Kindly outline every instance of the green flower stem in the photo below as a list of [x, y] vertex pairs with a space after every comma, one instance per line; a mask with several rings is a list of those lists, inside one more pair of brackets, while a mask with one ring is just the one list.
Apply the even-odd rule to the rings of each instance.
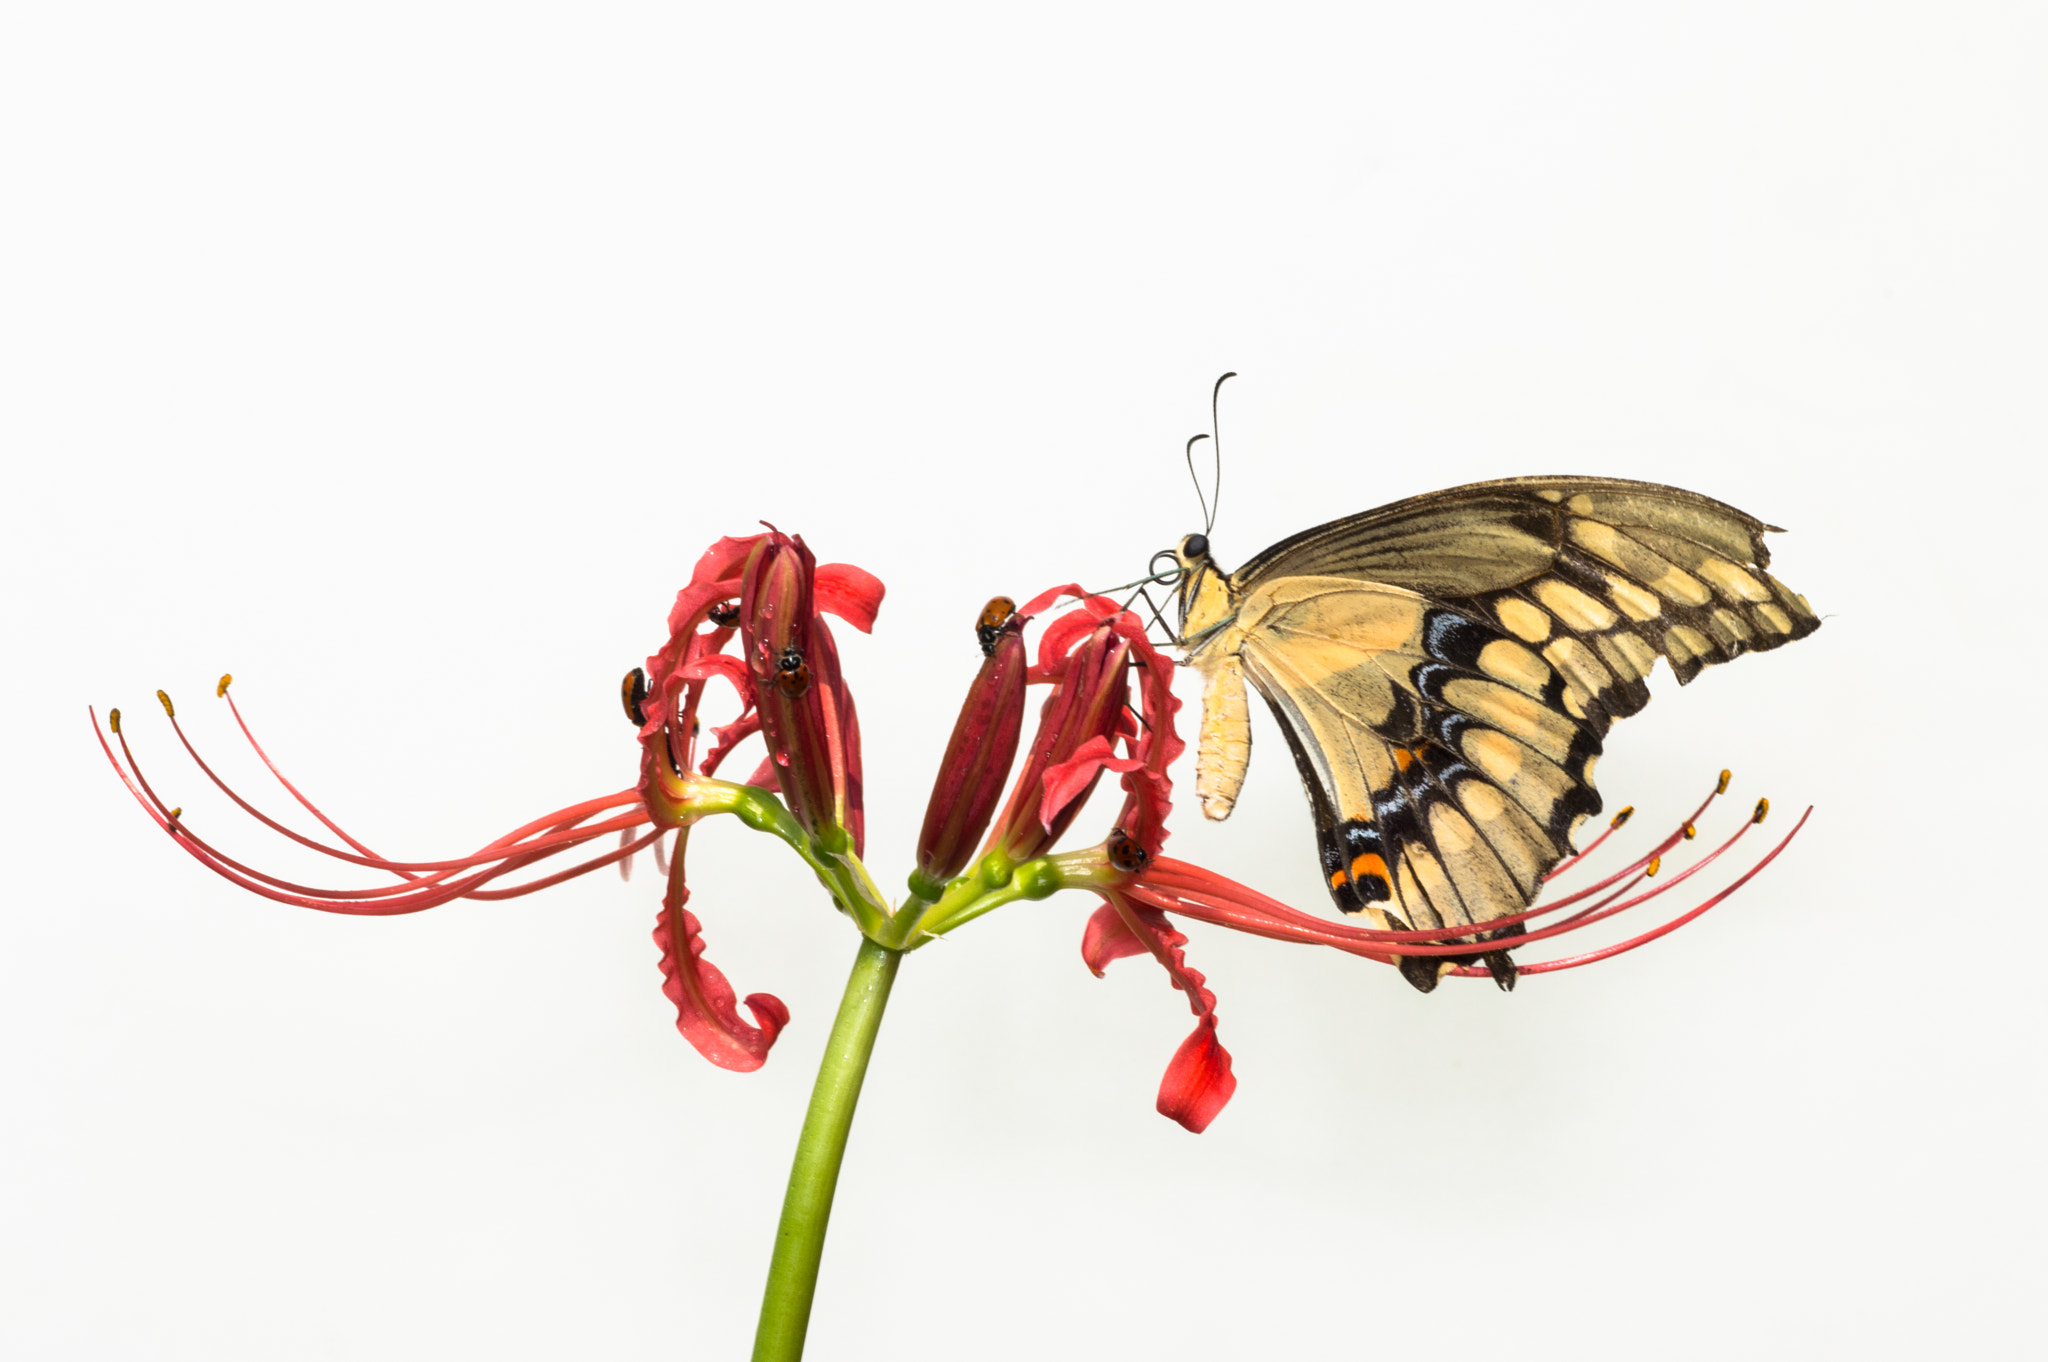
[[976, 870], [951, 882], [938, 901], [912, 923], [899, 914], [899, 933], [907, 939], [903, 949], [915, 949], [996, 908], [1021, 899], [1043, 899], [1076, 882], [1055, 857], [1044, 857], [1014, 865], [998, 851], [985, 858]]
[[829, 851], [812, 838], [780, 800], [763, 790], [706, 777], [692, 777], [687, 807], [694, 814], [733, 813], [749, 828], [779, 837], [802, 857], [841, 906], [853, 917], [863, 934], [870, 939], [887, 940], [892, 932], [888, 904], [862, 863], [848, 850]]
[[902, 953], [863, 938], [824, 1054], [796, 1150], [775, 1243], [752, 1356], [755, 1362], [798, 1362], [802, 1355], [836, 1184], [858, 1098]]

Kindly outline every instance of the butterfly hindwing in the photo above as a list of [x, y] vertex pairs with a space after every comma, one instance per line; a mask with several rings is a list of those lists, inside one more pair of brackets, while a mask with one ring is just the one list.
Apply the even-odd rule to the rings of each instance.
[[1560, 711], [1564, 682], [1552, 665], [1488, 621], [1396, 588], [1338, 578], [1288, 578], [1255, 592], [1240, 605], [1242, 666], [1282, 722], [1315, 810], [1326, 883], [1341, 909], [1366, 912], [1395, 930], [1471, 927], [1521, 911], [1567, 846], [1575, 823], [1599, 807], [1589, 777], [1600, 748], [1598, 731]]

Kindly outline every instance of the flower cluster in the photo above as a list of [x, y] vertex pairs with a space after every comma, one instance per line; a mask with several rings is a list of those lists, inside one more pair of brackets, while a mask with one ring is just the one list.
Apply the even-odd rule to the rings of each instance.
[[[1101, 900], [1083, 932], [1082, 959], [1098, 976], [1112, 960], [1149, 953], [1187, 999], [1197, 1024], [1170, 1062], [1158, 1093], [1158, 1110], [1193, 1131], [1203, 1130], [1229, 1100], [1237, 1082], [1217, 1034], [1216, 997], [1187, 959], [1175, 919], [1192, 919], [1284, 941], [1330, 947], [1388, 965], [1407, 957], [1472, 957], [1473, 941], [1452, 929], [1391, 931], [1352, 926], [1297, 911], [1228, 878], [1161, 854], [1173, 805], [1170, 769], [1182, 752], [1172, 663], [1151, 644], [1137, 615], [1070, 584], [1018, 605], [998, 596], [975, 625], [984, 660], [969, 687], [932, 790], [905, 899], [893, 905], [866, 871], [860, 725], [826, 615], [869, 632], [885, 592], [876, 577], [846, 564], [819, 564], [801, 538], [769, 532], [721, 540], [705, 552], [669, 614], [667, 642], [621, 686], [642, 749], [637, 785], [540, 816], [464, 857], [410, 862], [379, 856], [321, 811], [272, 765], [244, 721], [224, 675], [217, 688], [256, 753], [331, 838], [304, 835], [260, 810], [221, 780], [188, 740], [168, 696], [158, 695], [180, 741], [206, 776], [263, 826], [339, 862], [379, 872], [393, 881], [367, 889], [320, 889], [267, 874], [227, 855], [161, 799], [140, 770], [115, 710], [101, 748], [144, 810], [189, 854], [234, 884], [282, 902], [361, 916], [416, 912], [457, 898], [502, 899], [534, 891], [651, 849], [667, 880], [654, 936], [679, 1031], [711, 1062], [735, 1071], [759, 1068], [791, 1014], [773, 994], [738, 994], [705, 958], [701, 923], [687, 908], [686, 843], [692, 825], [720, 813], [779, 838], [806, 860], [838, 906], [873, 943], [909, 952], [1006, 903], [1078, 888]], [[1765, 816], [1767, 801], [1715, 850], [1646, 888], [1728, 782], [1724, 771], [1714, 792], [1677, 828], [1628, 865], [1584, 888], [1487, 926], [1520, 929], [1515, 950], [1604, 920], [1665, 893], [1723, 855]], [[1635, 948], [1699, 916], [1760, 871], [1802, 827], [1805, 818], [1737, 880], [1661, 926], [1600, 950], [1517, 966], [1522, 976], [1566, 969]], [[1095, 845], [1055, 851], [1106, 774], [1117, 776], [1122, 803]], [[713, 682], [732, 688], [740, 714], [707, 734], [698, 713]], [[742, 784], [718, 777], [726, 758], [755, 735], [767, 751]], [[551, 861], [617, 834], [617, 847], [549, 871]], [[1022, 735], [1029, 687], [1048, 689], [1028, 744]], [[1485, 964], [1460, 963], [1452, 976], [1490, 978]], [[1625, 809], [1586, 852], [1591, 853], [1630, 818]], [[1024, 630], [1041, 625], [1034, 655]]]

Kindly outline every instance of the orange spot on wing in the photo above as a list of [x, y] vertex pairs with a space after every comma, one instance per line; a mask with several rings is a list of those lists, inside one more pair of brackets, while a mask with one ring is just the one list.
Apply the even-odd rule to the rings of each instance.
[[1387, 867], [1381, 856], [1376, 853], [1365, 853], [1355, 858], [1348, 869], [1352, 879], [1362, 879], [1373, 875], [1383, 880], [1387, 877]]

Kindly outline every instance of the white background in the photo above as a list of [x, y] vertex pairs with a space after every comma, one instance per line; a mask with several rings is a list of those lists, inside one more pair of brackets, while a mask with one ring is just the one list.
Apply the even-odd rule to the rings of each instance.
[[[2048, 30], [2037, 7], [1840, 5], [1017, 8], [1004, 20], [960, 9], [407, 5], [72, 6], [16, 11], [0, 38], [0, 430], [6, 448], [6, 891], [0, 922], [0, 1353], [37, 1358], [741, 1357], [798, 1122], [855, 939], [788, 855], [731, 825], [701, 830], [690, 874], [713, 961], [796, 1016], [763, 1072], [717, 1072], [678, 1038], [655, 971], [653, 876], [604, 873], [525, 899], [363, 922], [269, 904], [216, 881], [150, 828], [99, 758], [84, 706], [123, 705], [149, 773], [208, 835], [270, 867], [302, 864], [203, 790], [149, 697], [167, 686], [199, 743], [270, 808], [282, 809], [209, 691], [221, 670], [284, 768], [362, 838], [394, 856], [454, 855], [548, 809], [630, 783], [637, 755], [615, 697], [704, 544], [767, 517], [889, 583], [877, 636], [844, 646], [867, 728], [872, 866], [898, 885], [990, 593], [1125, 580], [1199, 519], [1179, 453], [1225, 368], [1223, 561], [1325, 518], [1484, 476], [1593, 471], [1697, 487], [1784, 526], [1774, 568], [1828, 618], [1813, 640], [1713, 672], [1614, 731], [1600, 781], [1645, 839], [1733, 766], [1728, 828], [1758, 793], [1819, 809], [1802, 840], [1736, 899], [1673, 938], [1593, 970], [1422, 996], [1374, 964], [1191, 926], [1242, 1087], [1199, 1139], [1152, 1113], [1156, 1080], [1192, 1018], [1146, 960], [1091, 979], [1077, 957], [1085, 898], [1014, 906], [905, 963], [853, 1138], [812, 1332], [814, 1357], [1682, 1356], [2013, 1355], [2037, 1337], [2043, 1133], [2039, 736]], [[1310, 831], [1291, 765], [1265, 719], [1238, 817], [1208, 829], [1183, 805], [1172, 850], [1319, 910]]]

